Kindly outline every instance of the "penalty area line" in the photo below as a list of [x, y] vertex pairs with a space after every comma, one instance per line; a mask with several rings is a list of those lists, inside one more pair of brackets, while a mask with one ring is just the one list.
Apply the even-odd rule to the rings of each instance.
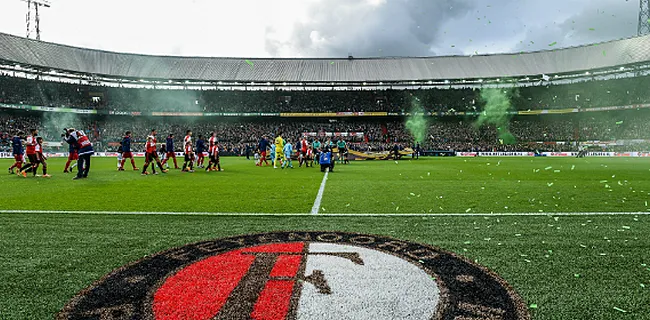
[[[408, 217], [493, 217], [516, 216], [610, 216], [633, 215], [650, 215], [650, 212], [565, 212], [545, 213], [534, 212], [530, 213], [337, 213], [318, 214], [318, 216], [325, 217]], [[311, 216], [311, 213], [247, 213], [225, 212], [157, 212], [135, 211], [104, 211], [82, 210], [0, 210], [0, 214], [78, 214], [101, 215], [184, 215], [207, 216], [233, 216], [270, 217], [280, 217]]]
[[318, 214], [320, 207], [325, 187], [329, 172], [329, 167], [326, 171], [321, 183], [320, 186], [319, 190], [311, 210], [311, 214], [314, 215], [314, 214]]

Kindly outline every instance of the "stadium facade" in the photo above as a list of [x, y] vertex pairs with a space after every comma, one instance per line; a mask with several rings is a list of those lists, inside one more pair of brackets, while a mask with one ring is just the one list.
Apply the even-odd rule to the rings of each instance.
[[234, 58], [159, 56], [112, 52], [82, 48], [41, 41], [0, 33], [0, 70], [88, 81], [98, 84], [121, 83], [154, 84], [161, 87], [178, 85], [211, 88], [235, 86], [257, 87], [280, 86], [320, 87], [324, 86], [345, 87], [356, 86], [367, 87], [419, 86], [513, 82], [522, 83], [555, 80], [592, 78], [596, 76], [635, 74], [646, 71], [650, 65], [650, 35], [574, 47], [543, 51], [506, 54], [463, 56], [374, 58], [316, 59]]

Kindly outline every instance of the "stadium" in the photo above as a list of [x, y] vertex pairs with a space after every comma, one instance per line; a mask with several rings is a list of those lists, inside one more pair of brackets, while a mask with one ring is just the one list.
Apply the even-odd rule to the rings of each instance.
[[38, 40], [0, 32], [0, 161], [9, 171], [0, 177], [0, 319], [646, 319], [650, 319], [650, 207], [650, 49], [650, 25], [640, 26], [650, 7], [642, 0], [638, 36], [559, 48], [503, 53], [411, 57], [271, 58], [160, 55], [118, 52]]

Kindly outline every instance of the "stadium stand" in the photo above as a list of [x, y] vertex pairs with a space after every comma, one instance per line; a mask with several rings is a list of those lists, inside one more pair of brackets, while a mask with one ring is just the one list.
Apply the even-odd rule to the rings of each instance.
[[[223, 148], [235, 154], [246, 144], [254, 144], [262, 134], [272, 135], [280, 129], [291, 140], [307, 133], [318, 135], [359, 132], [364, 134], [345, 136], [353, 149], [361, 151], [388, 151], [395, 144], [410, 148], [413, 138], [404, 126], [404, 118], [416, 105], [426, 112], [430, 123], [423, 149], [458, 151], [559, 151], [576, 150], [578, 141], [625, 141], [609, 145], [610, 149], [646, 148], [650, 116], [649, 76], [644, 71], [650, 58], [650, 35], [591, 45], [530, 53], [422, 58], [264, 59], [154, 56], [110, 52], [59, 45], [0, 33], [0, 124], [1, 148], [6, 149], [9, 137], [19, 129], [39, 128], [48, 141], [57, 141], [62, 127], [72, 125], [87, 132], [99, 150], [112, 150], [127, 129], [133, 131], [135, 140], [142, 142], [149, 129], [157, 128], [162, 137], [172, 132], [179, 138], [187, 128], [204, 135], [216, 130]], [[473, 124], [485, 105], [481, 98], [481, 87], [494, 88], [507, 83], [518, 88], [511, 101], [514, 114], [509, 129], [518, 142], [513, 145], [501, 144], [494, 126]], [[336, 118], [324, 116], [319, 113], [336, 114]], [[301, 119], [290, 118], [301, 112]]]

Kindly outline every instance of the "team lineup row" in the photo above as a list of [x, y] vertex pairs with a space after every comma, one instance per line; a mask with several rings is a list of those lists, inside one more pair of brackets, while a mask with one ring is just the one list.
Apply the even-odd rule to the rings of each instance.
[[[347, 144], [341, 138], [336, 144], [329, 139], [322, 143], [316, 138], [311, 144], [305, 136], [300, 139], [298, 147], [294, 154], [292, 142], [284, 140], [279, 132], [271, 145], [267, 136], [263, 136], [260, 140], [255, 151], [256, 166], [268, 166], [268, 152], [274, 168], [293, 168], [292, 158], [295, 154], [299, 162], [299, 167], [312, 167], [315, 160], [321, 167], [321, 171], [333, 171], [335, 161], [333, 151], [335, 145], [338, 149], [338, 160], [342, 163], [349, 164]], [[38, 136], [38, 129], [32, 129], [27, 137], [23, 131], [19, 131], [11, 138], [12, 152], [15, 162], [7, 171], [11, 174], [15, 173], [26, 178], [28, 172], [37, 177], [37, 170], [40, 166], [44, 177], [52, 177], [47, 172], [47, 158], [43, 150], [43, 138]], [[216, 131], [211, 133], [206, 145], [202, 135], [198, 137], [195, 148], [192, 139], [193, 132], [188, 129], [183, 140], [184, 160], [182, 172], [194, 172], [194, 167], [204, 168], [204, 159], [207, 154], [209, 160], [205, 172], [222, 171], [219, 153], [219, 148]], [[90, 168], [90, 160], [94, 152], [92, 144], [83, 131], [72, 128], [65, 128], [61, 137], [69, 146], [69, 154], [63, 173], [69, 173], [76, 165], [78, 173], [73, 180], [87, 178]], [[142, 175], [149, 175], [148, 169], [150, 165], [153, 175], [157, 174], [156, 166], [164, 173], [168, 172], [169, 160], [173, 161], [175, 169], [180, 169], [177, 162], [174, 146], [174, 137], [171, 133], [158, 149], [157, 129], [152, 129], [145, 142], [145, 161], [142, 171]], [[118, 150], [118, 171], [124, 171], [124, 165], [129, 158], [133, 169], [140, 170], [136, 165], [131, 146], [132, 141], [131, 132], [127, 130]]]

